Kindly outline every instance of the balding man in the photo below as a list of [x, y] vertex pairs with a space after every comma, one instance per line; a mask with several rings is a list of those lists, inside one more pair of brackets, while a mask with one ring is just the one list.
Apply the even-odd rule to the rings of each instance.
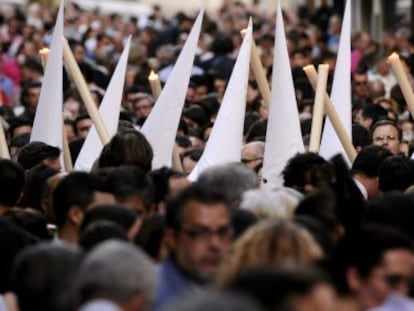
[[263, 160], [264, 153], [265, 143], [260, 141], [254, 141], [244, 145], [242, 149], [242, 153], [241, 162], [256, 172], [257, 172], [262, 168]]

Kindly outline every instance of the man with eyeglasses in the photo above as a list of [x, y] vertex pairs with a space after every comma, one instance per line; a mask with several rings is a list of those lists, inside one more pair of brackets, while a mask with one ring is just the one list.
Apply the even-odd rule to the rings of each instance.
[[397, 125], [394, 121], [386, 119], [387, 120], [381, 120], [375, 123], [372, 127], [371, 132], [372, 130], [373, 145], [382, 146], [390, 150], [393, 155], [399, 155], [400, 153], [401, 132]]
[[176, 298], [190, 292], [198, 289], [214, 280], [223, 257], [229, 248], [232, 236], [231, 220], [229, 206], [222, 195], [195, 184], [186, 189], [167, 205], [165, 240], [171, 255], [161, 264], [159, 273], [157, 294], [153, 310], [158, 310]]
[[[341, 288], [341, 299], [353, 300], [358, 310], [372, 310], [381, 306], [379, 310], [413, 310], [402, 307], [409, 302], [407, 298], [413, 279], [414, 247], [413, 243], [407, 236], [397, 229], [381, 225], [365, 224], [359, 231], [350, 233], [338, 246], [333, 259], [335, 272], [338, 277], [342, 273], [342, 277], [346, 282], [345, 288]], [[381, 308], [388, 303], [394, 304], [394, 308]], [[343, 269], [344, 272], [337, 272]]]
[[255, 141], [245, 144], [242, 149], [242, 153], [241, 162], [245, 164], [245, 165], [253, 170], [254, 170], [257, 174], [262, 167], [263, 163], [263, 160], [265, 144], [265, 143], [260, 141]]

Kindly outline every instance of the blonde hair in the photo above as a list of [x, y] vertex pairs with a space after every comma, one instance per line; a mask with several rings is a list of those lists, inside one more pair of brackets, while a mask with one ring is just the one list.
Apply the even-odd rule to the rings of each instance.
[[322, 250], [310, 234], [305, 229], [287, 220], [269, 219], [261, 222], [247, 230], [232, 246], [229, 254], [222, 265], [218, 280], [220, 285], [226, 285], [243, 272], [252, 268], [267, 266], [279, 266], [289, 264], [308, 264], [322, 258], [323, 254]]

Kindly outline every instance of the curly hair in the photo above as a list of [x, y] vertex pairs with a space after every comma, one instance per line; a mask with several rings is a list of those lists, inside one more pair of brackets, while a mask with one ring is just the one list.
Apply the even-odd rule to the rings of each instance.
[[259, 268], [265, 266], [279, 266], [287, 264], [307, 264], [322, 258], [323, 254], [321, 247], [315, 241], [311, 235], [304, 229], [290, 221], [286, 220], [269, 219], [261, 222], [247, 230], [232, 246], [228, 256], [224, 261], [221, 268], [218, 280], [219, 284], [224, 286], [229, 283], [242, 273], [253, 268]]

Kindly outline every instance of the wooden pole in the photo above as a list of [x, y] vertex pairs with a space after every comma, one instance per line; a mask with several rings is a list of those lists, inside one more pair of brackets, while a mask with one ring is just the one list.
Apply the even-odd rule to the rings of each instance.
[[[258, 86], [263, 98], [264, 105], [269, 108], [271, 100], [271, 93], [266, 74], [261, 61], [258, 49], [253, 39], [252, 41], [251, 52], [251, 60], [250, 60], [253, 72], [255, 76]], [[246, 29], [241, 31], [241, 35], [244, 37]]]
[[[339, 116], [336, 111], [327, 93], [325, 93], [325, 108], [326, 112], [343, 147], [351, 163], [353, 163], [357, 155], [356, 151], [349, 136], [348, 136]], [[310, 65], [303, 68], [310, 82], [314, 89], [316, 89], [317, 82], [318, 78], [318, 75], [313, 65]]]
[[414, 117], [414, 93], [411, 85], [405, 72], [404, 71], [403, 66], [399, 57], [397, 53], [393, 53], [392, 55], [388, 57], [388, 61], [395, 75], [402, 92], [405, 100], [412, 116]]
[[63, 39], [63, 54], [65, 62], [72, 76], [72, 78], [75, 84], [84, 103], [89, 115], [91, 118], [94, 124], [98, 134], [103, 144], [106, 145], [110, 140], [110, 136], [105, 126], [102, 118], [99, 113], [94, 101], [88, 88], [87, 84], [71, 51], [67, 41], [64, 37]]
[[319, 65], [318, 70], [318, 76], [316, 88], [316, 92], [313, 110], [312, 123], [310, 140], [309, 149], [310, 152], [319, 153], [321, 137], [324, 112], [324, 103], [326, 91], [328, 75], [329, 73], [329, 65]]

